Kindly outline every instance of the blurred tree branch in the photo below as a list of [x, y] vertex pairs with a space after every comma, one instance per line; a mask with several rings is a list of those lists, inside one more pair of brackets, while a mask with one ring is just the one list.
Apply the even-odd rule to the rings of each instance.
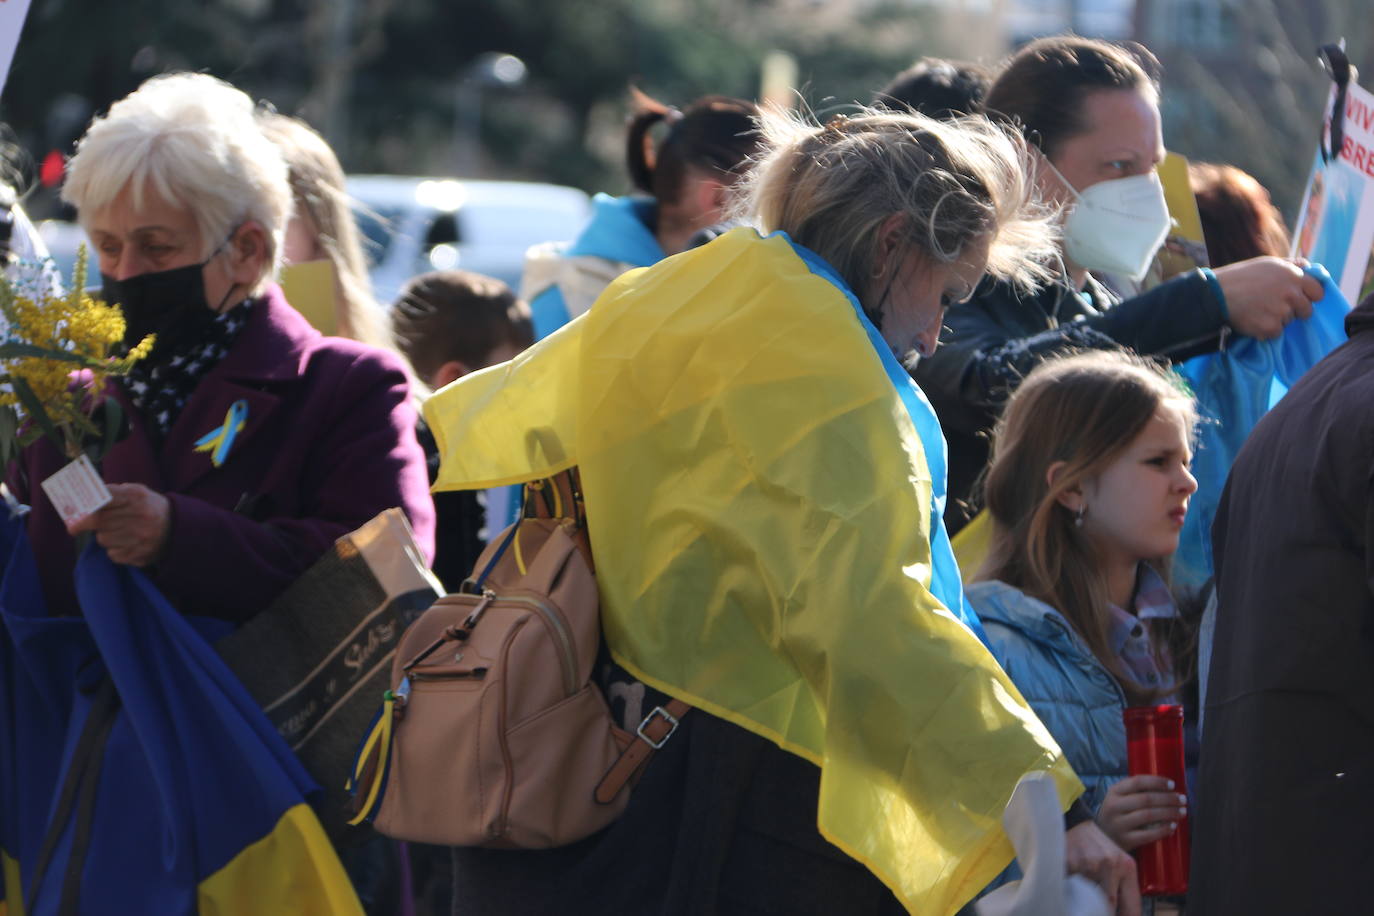
[[[1183, 35], [1176, 44], [1156, 22], [1139, 37], [1159, 55], [1165, 64], [1163, 102], [1166, 146], [1191, 158], [1231, 163], [1251, 173], [1269, 189], [1276, 205], [1291, 216], [1301, 196], [1316, 147], [1330, 83], [1318, 65], [1317, 47], [1344, 37], [1352, 64], [1374, 66], [1374, 25], [1365, 0], [1206, 0], [1217, 9], [1231, 8], [1235, 15], [1222, 47], [1194, 47], [1187, 42], [1195, 36]], [[1150, 6], [1170, 7], [1155, 0]]]

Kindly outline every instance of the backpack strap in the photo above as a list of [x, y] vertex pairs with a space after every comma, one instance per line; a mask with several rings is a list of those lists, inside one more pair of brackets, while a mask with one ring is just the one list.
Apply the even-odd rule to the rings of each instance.
[[469, 577], [462, 582], [458, 590], [458, 594], [482, 594], [485, 590], [487, 581], [506, 551], [518, 535], [523, 516], [507, 528], [502, 537], [502, 541], [491, 555], [484, 567], [475, 577]]
[[676, 730], [682, 717], [693, 708], [680, 699], [671, 698], [665, 706], [656, 706], [640, 724], [636, 730], [636, 736], [608, 771], [596, 788], [594, 798], [600, 804], [611, 804], [627, 784], [642, 770], [657, 749], [661, 749]]
[[574, 467], [550, 477], [528, 482], [524, 489], [523, 518], [550, 519], [564, 520], [571, 523], [571, 533], [589, 568], [595, 576], [596, 569], [595, 560], [590, 544], [584, 500], [578, 469]]
[[525, 517], [567, 519], [582, 527], [585, 523], [585, 513], [577, 468], [572, 468], [547, 478], [530, 481], [525, 486], [525, 496], [524, 513]]

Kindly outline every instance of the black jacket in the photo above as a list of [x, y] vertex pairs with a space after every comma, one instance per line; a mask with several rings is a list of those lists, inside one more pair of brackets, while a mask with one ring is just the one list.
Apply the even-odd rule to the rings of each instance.
[[[463, 581], [471, 576], [476, 562], [484, 548], [485, 510], [475, 491], [460, 490], [432, 493], [436, 516], [435, 553], [431, 569], [441, 582], [447, 592], [456, 592]], [[425, 454], [430, 483], [437, 479], [441, 461], [439, 450], [432, 432], [422, 420], [417, 426], [417, 438]]]
[[1127, 347], [1143, 355], [1159, 355], [1177, 362], [1215, 349], [1226, 319], [1225, 307], [1201, 271], [1193, 271], [1123, 303], [1091, 278], [1082, 294], [1058, 283], [1021, 297], [1008, 283], [985, 281], [968, 303], [949, 309], [938, 352], [919, 363], [912, 375], [934, 406], [949, 444], [949, 500], [945, 518], [951, 534], [963, 526], [971, 514], [964, 505], [989, 458], [988, 435], [1010, 393], [1027, 373], [1043, 359], [1072, 350]]
[[[816, 825], [820, 770], [812, 764], [739, 727], [695, 709], [650, 762], [622, 817], [598, 835], [564, 848], [523, 852], [468, 848], [454, 849], [454, 916], [728, 916], [773, 913], [795, 916], [900, 916], [905, 910], [890, 891], [868, 870], [822, 838]], [[662, 695], [640, 685], [645, 692], [632, 719], [662, 700]]]
[[1374, 299], [1371, 295], [1346, 320], [1350, 340], [1309, 371], [1256, 426], [1235, 461], [1212, 528], [1219, 608], [1207, 690], [1188, 908], [1189, 914], [1369, 913], [1368, 877], [1374, 869], [1374, 846], [1369, 839], [1370, 814], [1374, 811]]

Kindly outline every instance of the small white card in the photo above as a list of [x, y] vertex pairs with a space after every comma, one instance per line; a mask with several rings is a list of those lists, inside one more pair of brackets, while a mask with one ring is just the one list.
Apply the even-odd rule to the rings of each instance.
[[70, 524], [102, 508], [112, 500], [112, 495], [86, 455], [82, 455], [42, 482], [42, 486], [64, 522]]

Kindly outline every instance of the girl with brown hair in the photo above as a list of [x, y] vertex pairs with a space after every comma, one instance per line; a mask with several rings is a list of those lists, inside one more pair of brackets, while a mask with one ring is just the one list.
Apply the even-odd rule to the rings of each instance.
[[986, 627], [993, 653], [1058, 742], [1087, 788], [1084, 797], [1104, 832], [1128, 851], [1171, 833], [1186, 810], [1185, 788], [1154, 776], [1127, 777], [1126, 740], [1121, 712], [1125, 706], [1168, 702], [1185, 679], [1182, 629], [1167, 583], [1168, 559], [1175, 549], [1196, 482], [1189, 472], [1195, 415], [1193, 401], [1156, 364], [1122, 352], [1099, 351], [1053, 360], [1034, 370], [1013, 395], [995, 433], [994, 455], [985, 482], [986, 504], [993, 522], [992, 549], [967, 596]]

